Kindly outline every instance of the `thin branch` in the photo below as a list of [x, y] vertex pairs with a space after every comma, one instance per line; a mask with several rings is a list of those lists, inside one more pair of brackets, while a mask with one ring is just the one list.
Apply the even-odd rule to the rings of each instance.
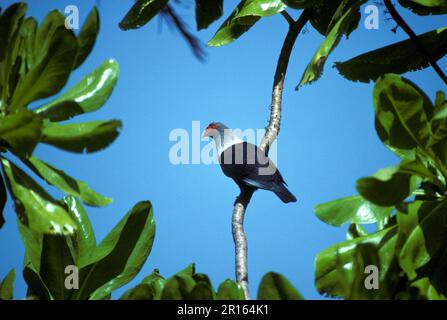
[[388, 11], [392, 17], [396, 22], [402, 29], [410, 38], [413, 42], [416, 47], [429, 63], [441, 79], [447, 84], [447, 77], [437, 63], [430, 53], [414, 32], [397, 11], [391, 2], [391, 0], [384, 0], [384, 3]]
[[286, 20], [289, 24], [290, 25], [296, 24], [295, 23], [295, 22], [291, 16], [289, 15], [287, 11], [283, 10], [281, 13], [281, 14]]
[[189, 31], [185, 23], [177, 13], [172, 6], [168, 4], [161, 12], [161, 16], [166, 18], [169, 22], [173, 23], [176, 28], [189, 45], [195, 57], [199, 60], [203, 62], [205, 59], [206, 53], [203, 48], [200, 40], [191, 33]]
[[[283, 44], [277, 64], [272, 91], [272, 99], [269, 123], [260, 146], [267, 156], [270, 147], [278, 135], [280, 128], [282, 96], [284, 80], [292, 50], [298, 36], [310, 18], [311, 14], [311, 10], [304, 10], [298, 20], [290, 25], [289, 30]], [[234, 204], [232, 220], [232, 225], [233, 237], [235, 245], [236, 271], [236, 277], [237, 281], [243, 288], [246, 298], [250, 299], [248, 284], [247, 249], [247, 243], [245, 233], [243, 227], [244, 218], [246, 209], [250, 201], [254, 191], [253, 189], [241, 188], [241, 191]]]

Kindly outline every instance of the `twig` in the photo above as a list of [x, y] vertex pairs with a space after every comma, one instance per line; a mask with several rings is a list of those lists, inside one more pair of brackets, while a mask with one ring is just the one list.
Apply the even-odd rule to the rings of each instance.
[[437, 63], [430, 53], [414, 32], [397, 11], [391, 2], [391, 0], [384, 0], [384, 3], [388, 11], [392, 17], [395, 21], [410, 38], [413, 42], [416, 47], [429, 63], [442, 80], [447, 84], [447, 77]]
[[290, 25], [296, 24], [295, 23], [295, 22], [291, 16], [289, 15], [287, 11], [283, 10], [281, 13], [281, 14], [286, 20], [289, 24]]
[[[298, 36], [303, 28], [310, 18], [311, 14], [311, 10], [304, 10], [298, 20], [290, 24], [289, 30], [283, 44], [277, 65], [273, 83], [270, 119], [260, 146], [267, 156], [270, 147], [278, 135], [280, 128], [282, 96], [284, 80], [292, 50]], [[232, 222], [233, 237], [235, 245], [236, 271], [236, 277], [237, 281], [242, 287], [245, 293], [246, 299], [250, 299], [248, 284], [247, 249], [247, 242], [243, 227], [245, 212], [253, 194], [254, 190], [241, 188], [241, 191], [234, 204]]]

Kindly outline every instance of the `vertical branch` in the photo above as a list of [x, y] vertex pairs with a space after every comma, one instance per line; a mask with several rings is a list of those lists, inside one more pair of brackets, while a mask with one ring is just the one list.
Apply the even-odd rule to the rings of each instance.
[[391, 0], [384, 0], [384, 3], [391, 16], [402, 29], [410, 38], [414, 44], [417, 50], [422, 54], [438, 75], [447, 85], [447, 77], [439, 66], [436, 61], [431, 54], [418, 37], [397, 11], [391, 2]]
[[[274, 77], [272, 93], [272, 99], [270, 116], [268, 125], [260, 146], [267, 156], [270, 147], [278, 135], [280, 130], [281, 112], [283, 85], [290, 57], [292, 50], [298, 36], [303, 28], [310, 18], [311, 14], [311, 10], [304, 10], [299, 18], [296, 22], [292, 20], [288, 14], [282, 14], [289, 23], [289, 30], [284, 41], [278, 61]], [[253, 194], [254, 190], [241, 188], [240, 194], [234, 204], [232, 220], [232, 230], [235, 247], [236, 278], [238, 283], [242, 286], [247, 300], [250, 299], [248, 284], [247, 249], [247, 243], [245, 233], [243, 227], [245, 212]]]

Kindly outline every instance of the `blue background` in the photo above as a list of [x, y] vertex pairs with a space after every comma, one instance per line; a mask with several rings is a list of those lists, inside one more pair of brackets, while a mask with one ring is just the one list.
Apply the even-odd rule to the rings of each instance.
[[[218, 165], [172, 165], [169, 161], [169, 150], [174, 143], [168, 139], [171, 130], [181, 127], [191, 132], [192, 121], [200, 121], [203, 129], [210, 121], [221, 121], [234, 128], [264, 128], [268, 118], [272, 81], [278, 55], [288, 27], [281, 15], [263, 19], [237, 41], [227, 46], [207, 49], [207, 59], [204, 64], [196, 60], [182, 39], [157, 17], [140, 30], [124, 32], [118, 28], [118, 23], [133, 4], [132, 0], [120, 1], [104, 1], [100, 2], [101, 30], [95, 49], [83, 66], [73, 73], [67, 86], [73, 85], [107, 58], [115, 58], [120, 63], [120, 78], [113, 94], [104, 107], [95, 113], [78, 117], [77, 121], [86, 120], [120, 118], [125, 125], [117, 141], [104, 151], [88, 155], [70, 154], [41, 144], [35, 154], [77, 178], [88, 182], [95, 190], [114, 199], [113, 205], [99, 209], [88, 209], [99, 242], [137, 201], [147, 199], [153, 202], [157, 231], [153, 249], [143, 269], [130, 285], [134, 285], [155, 268], [159, 268], [163, 275], [169, 276], [195, 261], [198, 271], [208, 273], [216, 287], [224, 279], [234, 277], [234, 253], [231, 231], [232, 204], [238, 192], [237, 186], [222, 174]], [[378, 141], [373, 124], [372, 84], [354, 83], [342, 78], [332, 66], [333, 62], [346, 60], [356, 55], [406, 38], [401, 29], [395, 34], [390, 31], [396, 23], [387, 20], [381, 8], [379, 30], [368, 30], [363, 27], [364, 13], [359, 29], [352, 34], [348, 42], [344, 39], [329, 58], [323, 76], [319, 81], [296, 92], [294, 88], [323, 37], [309, 26], [309, 32], [300, 35], [291, 58], [284, 91], [282, 128], [278, 143], [278, 165], [290, 188], [298, 199], [297, 203], [285, 205], [274, 194], [263, 191], [255, 193], [247, 213], [245, 226], [249, 247], [250, 288], [254, 296], [263, 273], [270, 271], [279, 272], [287, 276], [307, 299], [322, 299], [314, 287], [314, 258], [318, 252], [344, 239], [346, 227], [337, 228], [326, 225], [313, 215], [315, 204], [355, 194], [355, 179], [373, 173], [380, 168], [395, 164], [398, 160]], [[15, 214], [10, 200], [5, 210], [6, 224], [0, 232], [0, 278], [15, 267], [19, 275], [15, 287], [16, 299], [25, 297], [26, 287], [21, 275], [24, 252], [17, 229]], [[96, 1], [60, 1], [40, 0], [29, 2], [29, 14], [41, 20], [49, 10], [56, 8], [64, 11], [65, 6], [73, 3], [79, 6], [81, 23]], [[431, 68], [419, 72], [406, 74], [433, 98], [437, 90], [446, 88]], [[416, 32], [420, 33], [444, 26], [442, 16], [421, 18], [398, 8]], [[192, 30], [195, 26], [193, 1], [180, 7], [179, 11]], [[197, 34], [205, 42], [210, 39], [225, 18], [221, 18], [208, 29]], [[225, 0], [224, 17], [228, 16], [238, 2]], [[447, 70], [447, 60], [442, 59], [439, 66]], [[1, 1], [4, 8], [14, 1]], [[46, 185], [46, 189], [56, 195], [61, 195]], [[118, 297], [128, 285], [113, 296]], [[295, 18], [298, 12], [288, 10]]]

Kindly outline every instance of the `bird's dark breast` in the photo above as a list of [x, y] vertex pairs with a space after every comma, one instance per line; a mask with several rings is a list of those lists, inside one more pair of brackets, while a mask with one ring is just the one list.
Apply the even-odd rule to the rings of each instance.
[[266, 182], [281, 181], [282, 178], [272, 161], [266, 156], [262, 150], [253, 144], [243, 142], [229, 147], [221, 153], [219, 161], [222, 169], [225, 175], [232, 178], [239, 183], [243, 180], [250, 179], [254, 181], [264, 181]]

